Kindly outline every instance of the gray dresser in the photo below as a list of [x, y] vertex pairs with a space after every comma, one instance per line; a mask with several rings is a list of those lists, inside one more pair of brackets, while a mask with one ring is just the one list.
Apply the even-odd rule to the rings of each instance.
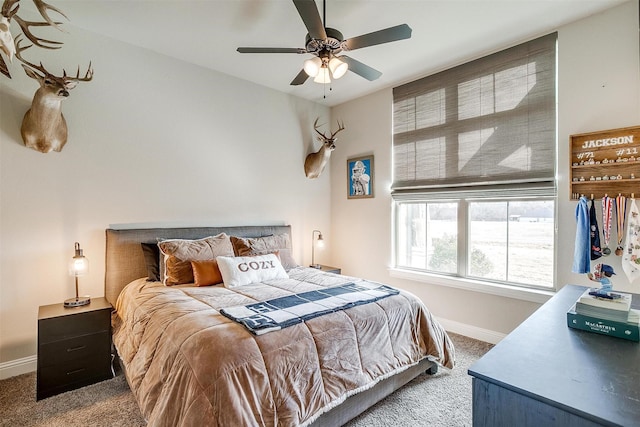
[[[469, 368], [468, 372], [473, 378], [473, 426], [563, 427], [580, 426], [640, 426], [640, 343], [570, 328], [567, 326], [566, 313], [587, 287], [567, 285], [496, 346]], [[640, 295], [634, 295], [632, 306], [640, 309]]]

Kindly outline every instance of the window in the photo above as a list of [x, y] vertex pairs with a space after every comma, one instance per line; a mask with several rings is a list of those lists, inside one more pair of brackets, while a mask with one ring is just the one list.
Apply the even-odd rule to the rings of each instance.
[[556, 33], [549, 35], [394, 89], [393, 196], [395, 208], [395, 264], [397, 268], [496, 283], [552, 290], [554, 285], [556, 130]]

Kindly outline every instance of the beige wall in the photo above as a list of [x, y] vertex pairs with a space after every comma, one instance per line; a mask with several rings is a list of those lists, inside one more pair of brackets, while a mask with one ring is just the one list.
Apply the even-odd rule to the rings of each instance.
[[70, 34], [62, 50], [45, 63], [51, 70], [64, 65], [71, 69], [92, 59], [96, 74], [92, 82], [79, 84], [62, 106], [69, 125], [70, 139], [61, 153], [44, 154], [23, 147], [19, 133], [21, 119], [37, 86], [14, 62], [12, 81], [0, 77], [0, 372], [3, 364], [36, 354], [37, 314], [39, 305], [59, 303], [74, 295], [74, 281], [67, 273], [67, 264], [73, 255], [74, 241], [80, 242], [91, 264], [90, 275], [80, 278], [80, 294], [103, 295], [104, 267], [104, 230], [112, 224], [207, 225], [292, 224], [294, 255], [301, 263], [310, 263], [311, 230], [321, 228], [330, 239], [329, 172], [312, 181], [304, 176], [303, 163], [310, 146], [314, 143], [312, 123], [317, 115], [328, 119], [329, 108], [92, 34], [69, 26]]
[[[439, 318], [451, 329], [487, 339], [507, 334], [539, 307], [539, 303], [391, 277], [388, 269], [392, 264], [391, 227], [392, 203], [389, 190], [391, 182], [392, 89], [387, 89], [333, 108], [331, 118], [343, 120], [347, 128], [341, 135], [341, 145], [332, 158], [331, 197], [332, 236], [336, 241], [332, 248], [331, 264], [343, 267], [344, 273], [390, 283], [418, 295]], [[638, 20], [638, 1], [631, 1], [617, 7], [558, 29], [558, 139], [559, 143], [557, 263], [556, 284], [560, 287], [568, 283], [589, 285], [587, 277], [571, 273], [571, 267], [575, 235], [575, 203], [569, 200], [569, 184], [567, 179], [569, 160], [569, 135], [579, 133], [620, 127], [640, 125], [640, 70]], [[375, 198], [352, 200], [346, 198], [346, 158], [368, 154], [375, 155]], [[640, 283], [626, 284], [624, 274], [615, 276], [614, 284], [617, 289], [640, 292]], [[610, 257], [606, 261], [621, 272], [619, 257]]]

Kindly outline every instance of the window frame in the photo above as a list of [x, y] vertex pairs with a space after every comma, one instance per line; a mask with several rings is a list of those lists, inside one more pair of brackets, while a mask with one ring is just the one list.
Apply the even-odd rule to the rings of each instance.
[[[410, 266], [401, 264], [400, 260], [401, 252], [399, 248], [400, 242], [394, 238], [394, 265], [400, 269], [423, 271], [428, 273], [491, 283], [508, 286], [510, 285], [541, 290], [555, 290], [555, 279], [551, 286], [547, 286], [480, 277], [472, 274], [468, 263], [471, 248], [470, 235], [471, 229], [470, 206], [474, 203], [501, 203], [546, 201], [553, 203], [554, 212], [553, 223], [553, 270], [552, 275], [554, 279], [557, 268], [556, 264], [557, 246], [556, 220], [557, 200], [553, 196], [535, 198], [526, 198], [522, 197], [512, 198], [507, 197], [486, 199], [470, 198], [459, 198], [431, 200], [426, 199], [406, 201], [398, 201], [394, 202], [395, 216], [395, 235], [400, 234], [400, 230], [405, 224], [401, 222], [399, 211], [402, 205], [412, 204], [428, 206], [432, 204], [445, 203], [455, 203], [457, 207], [457, 229], [456, 238], [457, 244], [456, 253], [457, 257], [456, 264], [456, 272], [448, 272], [429, 269], [427, 258], [424, 268]], [[506, 270], [508, 276], [509, 260], [507, 257]], [[509, 241], [507, 241], [506, 248], [509, 253]], [[507, 228], [510, 223], [507, 217]]]

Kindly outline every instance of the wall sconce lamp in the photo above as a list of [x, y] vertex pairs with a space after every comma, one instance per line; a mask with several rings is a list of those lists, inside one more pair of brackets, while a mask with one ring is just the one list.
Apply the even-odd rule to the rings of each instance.
[[87, 258], [83, 255], [83, 251], [80, 247], [80, 245], [77, 241], [75, 244], [75, 254], [70, 263], [69, 264], [69, 274], [75, 277], [75, 291], [76, 295], [75, 298], [71, 298], [64, 301], [64, 307], [76, 307], [86, 305], [90, 303], [90, 297], [87, 296], [83, 297], [79, 297], [78, 288], [78, 277], [86, 274], [89, 269], [89, 264]]
[[322, 233], [318, 230], [313, 230], [312, 233], [312, 262], [310, 266], [314, 268], [319, 269], [321, 268], [320, 264], [316, 264], [315, 261], [315, 249], [316, 243], [315, 238], [315, 234], [318, 233], [317, 244], [320, 248], [324, 247], [324, 242]]

